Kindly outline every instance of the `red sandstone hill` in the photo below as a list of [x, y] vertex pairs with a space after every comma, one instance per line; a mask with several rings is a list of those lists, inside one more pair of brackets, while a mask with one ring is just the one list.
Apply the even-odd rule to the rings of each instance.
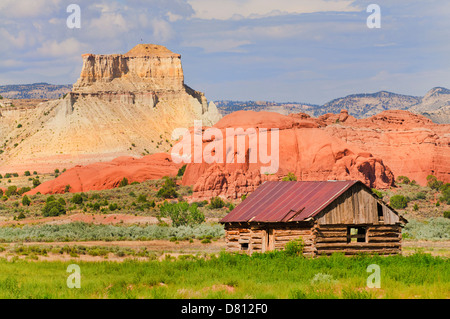
[[[223, 163], [188, 163], [182, 184], [194, 186], [194, 197], [224, 196], [230, 198], [236, 198], [244, 194], [250, 193], [263, 182], [267, 180], [280, 180], [289, 173], [294, 173], [298, 180], [340, 180], [359, 179], [370, 187], [385, 188], [394, 185], [394, 177], [405, 175], [425, 185], [427, 175], [432, 174], [445, 182], [450, 182], [450, 125], [436, 124], [422, 116], [405, 111], [386, 111], [370, 118], [357, 120], [344, 111], [339, 114], [327, 114], [315, 119], [302, 113], [285, 116], [277, 113], [244, 111], [239, 111], [226, 116], [214, 126], [222, 133], [222, 137], [211, 137], [203, 141], [201, 148], [211, 150], [212, 141], [224, 146]], [[129, 158], [120, 158], [108, 163], [99, 163], [82, 167], [75, 167], [54, 180], [43, 184], [31, 192], [61, 193], [66, 185], [70, 185], [73, 192], [114, 188], [125, 177], [131, 182], [160, 178], [167, 175], [175, 175], [182, 164], [175, 164], [169, 154], [156, 154], [139, 159]], [[273, 174], [262, 174], [260, 168], [268, 165], [259, 161], [252, 163], [248, 161], [255, 150], [250, 145], [250, 138], [246, 137], [245, 153], [246, 163], [236, 163], [238, 155], [237, 144], [232, 151], [227, 144], [227, 128], [255, 128], [259, 142], [256, 147], [266, 146], [270, 153], [272, 135], [268, 134], [267, 142], [262, 141], [258, 130], [264, 128], [269, 130], [277, 128], [279, 136], [279, 170]], [[235, 158], [235, 163], [226, 163], [226, 158]], [[233, 135], [231, 139], [236, 144], [237, 137]], [[213, 155], [221, 154], [213, 151]]]
[[426, 177], [430, 174], [445, 182], [450, 182], [450, 124], [437, 124], [423, 116], [400, 110], [392, 110], [383, 112], [372, 117], [358, 120], [350, 116], [343, 110], [340, 115], [329, 114], [321, 116], [316, 121], [322, 125], [322, 129], [329, 134], [339, 138], [352, 146], [356, 146], [364, 150], [372, 153], [375, 157], [382, 158], [384, 163], [392, 170], [395, 176], [407, 176], [422, 185], [426, 185]]
[[138, 159], [131, 157], [120, 157], [109, 162], [97, 163], [85, 166], [77, 166], [68, 170], [55, 179], [42, 184], [27, 193], [32, 195], [39, 192], [43, 194], [51, 194], [64, 193], [66, 186], [70, 185], [70, 192], [83, 192], [93, 190], [98, 190], [111, 189], [117, 187], [124, 177], [127, 178], [129, 183], [135, 182], [142, 182], [146, 180], [156, 179], [160, 179], [165, 176], [173, 176], [177, 174], [178, 170], [181, 166], [172, 162], [169, 154], [165, 153], [158, 153]]
[[[271, 174], [261, 173], [261, 167], [268, 166], [259, 160], [255, 163], [235, 163], [238, 156], [237, 146], [233, 148], [228, 147], [223, 154], [224, 159], [222, 164], [192, 163], [188, 165], [182, 181], [184, 185], [194, 185], [194, 196], [199, 198], [217, 196], [236, 198], [253, 191], [263, 182], [267, 180], [280, 180], [289, 173], [294, 173], [298, 180], [360, 180], [370, 187], [386, 188], [394, 184], [394, 176], [390, 169], [384, 164], [381, 158], [373, 156], [370, 152], [363, 150], [356, 146], [352, 146], [341, 139], [330, 134], [323, 130], [321, 122], [303, 115], [289, 116], [268, 112], [239, 111], [226, 116], [213, 127], [222, 130], [224, 150], [229, 138], [236, 140], [238, 138], [227, 134], [226, 129], [231, 127], [240, 128], [270, 129], [279, 128], [279, 169]], [[261, 140], [261, 133], [256, 132], [259, 142], [255, 151], [248, 142], [245, 148], [245, 155], [247, 159], [252, 152], [258, 152], [260, 147], [270, 149]], [[269, 146], [273, 141], [274, 133], [270, 132], [267, 139]], [[235, 158], [234, 163], [226, 163], [226, 158]], [[206, 149], [211, 141], [205, 141], [202, 149]], [[215, 141], [221, 143], [220, 138], [216, 137]]]

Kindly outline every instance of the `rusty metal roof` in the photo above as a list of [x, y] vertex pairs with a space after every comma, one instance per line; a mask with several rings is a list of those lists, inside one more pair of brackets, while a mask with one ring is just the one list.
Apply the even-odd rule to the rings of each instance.
[[310, 217], [317, 215], [337, 198], [356, 183], [362, 183], [359, 181], [311, 181], [289, 182], [281, 181], [283, 182], [266, 182], [250, 195], [239, 205], [219, 222], [223, 223], [232, 222], [281, 222], [302, 221]]

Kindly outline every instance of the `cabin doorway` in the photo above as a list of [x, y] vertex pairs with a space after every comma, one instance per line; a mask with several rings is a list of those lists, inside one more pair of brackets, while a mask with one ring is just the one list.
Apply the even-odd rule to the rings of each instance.
[[263, 252], [274, 250], [274, 238], [273, 229], [266, 229], [265, 233], [265, 237], [264, 248]]

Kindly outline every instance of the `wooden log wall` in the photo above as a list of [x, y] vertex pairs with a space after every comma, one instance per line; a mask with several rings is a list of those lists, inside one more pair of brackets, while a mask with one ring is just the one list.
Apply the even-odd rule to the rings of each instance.
[[313, 231], [315, 238], [316, 255], [329, 255], [335, 252], [342, 252], [348, 255], [352, 255], [360, 253], [366, 253], [384, 255], [399, 254], [401, 251], [401, 227], [398, 225], [366, 225], [366, 242], [347, 242], [347, 228], [350, 225], [317, 225], [314, 227]]
[[313, 257], [315, 254], [314, 239], [313, 232], [311, 227], [299, 227], [285, 226], [283, 227], [275, 228], [273, 231], [274, 245], [274, 249], [279, 250], [283, 250], [288, 242], [301, 238], [303, 239], [304, 245], [303, 254], [306, 256]]
[[[240, 225], [236, 224], [230, 225], [226, 225], [226, 250], [232, 252], [239, 252], [251, 254], [254, 252], [264, 252], [270, 250], [282, 250], [288, 242], [302, 237], [305, 245], [304, 250], [304, 256], [314, 256], [315, 253], [313, 232], [311, 226], [294, 224], [288, 225], [280, 223], [278, 224], [264, 224], [256, 225], [246, 224]], [[248, 250], [242, 250], [242, 244], [245, 244], [248, 243]]]

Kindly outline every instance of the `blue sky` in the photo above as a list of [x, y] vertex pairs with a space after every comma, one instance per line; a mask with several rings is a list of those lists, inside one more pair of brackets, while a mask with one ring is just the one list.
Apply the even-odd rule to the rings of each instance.
[[[46, 82], [58, 84], [75, 83], [82, 67], [81, 53], [109, 54], [114, 53], [125, 53], [135, 45], [142, 42], [161, 44], [182, 55], [186, 84], [197, 90], [204, 92], [209, 100], [228, 99], [241, 100], [295, 101], [321, 104], [335, 98], [355, 93], [371, 93], [384, 90], [405, 94], [423, 95], [434, 86], [450, 87], [450, 2], [446, 0], [398, 0], [394, 1], [312, 0], [99, 0], [0, 0], [0, 84]], [[81, 7], [81, 29], [70, 29], [66, 26], [67, 6], [73, 2]], [[377, 3], [381, 9], [381, 29], [369, 29], [366, 24], [368, 15], [367, 5]]]

